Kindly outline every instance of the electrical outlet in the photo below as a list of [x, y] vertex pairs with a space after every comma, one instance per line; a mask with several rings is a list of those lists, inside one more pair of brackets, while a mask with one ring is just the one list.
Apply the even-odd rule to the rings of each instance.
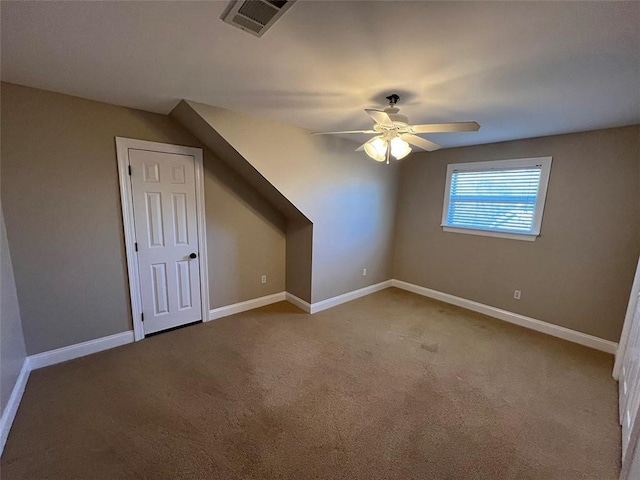
[[261, 282], [262, 284], [266, 284], [267, 282], [267, 275], [262, 275], [261, 278]]
[[367, 268], [363, 268], [362, 273], [363, 276], [366, 276], [367, 274]]
[[514, 290], [514, 293], [513, 298], [517, 300], [520, 300], [521, 298], [521, 291], [519, 290]]

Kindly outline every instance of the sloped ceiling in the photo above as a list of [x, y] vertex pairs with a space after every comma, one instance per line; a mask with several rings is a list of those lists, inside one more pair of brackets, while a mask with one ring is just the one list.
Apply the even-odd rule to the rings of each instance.
[[183, 98], [246, 113], [312, 130], [368, 129], [371, 122], [361, 109], [384, 106], [386, 94], [399, 93], [401, 110], [414, 123], [477, 120], [482, 126], [480, 132], [430, 135], [431, 139], [446, 147], [467, 145], [640, 123], [640, 2], [505, 2], [313, 1], [300, 0], [260, 39], [227, 25], [219, 18], [227, 2], [1, 2], [2, 80], [166, 114]]

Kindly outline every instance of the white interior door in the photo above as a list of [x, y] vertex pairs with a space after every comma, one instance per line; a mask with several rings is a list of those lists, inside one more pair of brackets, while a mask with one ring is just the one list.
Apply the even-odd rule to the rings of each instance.
[[622, 366], [619, 385], [620, 393], [619, 397], [621, 410], [621, 418], [623, 437], [622, 446], [624, 459], [630, 440], [630, 436], [638, 411], [640, 404], [640, 302], [637, 302], [636, 296], [636, 305], [633, 322], [628, 341], [624, 359]]
[[196, 205], [195, 158], [190, 155], [138, 149], [128, 149], [136, 241], [142, 316], [145, 335], [190, 323], [203, 319], [201, 302], [200, 275]]
[[623, 467], [627, 467], [632, 461], [631, 457], [637, 448], [640, 425], [636, 425], [640, 416], [640, 263], [639, 265], [630, 298], [626, 322], [630, 322], [629, 326], [625, 324], [626, 347], [622, 353], [619, 383], [620, 418], [622, 427], [622, 449]]

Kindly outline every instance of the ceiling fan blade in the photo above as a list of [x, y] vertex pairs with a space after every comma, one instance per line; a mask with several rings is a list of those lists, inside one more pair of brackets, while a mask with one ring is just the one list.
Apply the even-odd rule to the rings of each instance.
[[423, 150], [428, 151], [433, 151], [439, 149], [440, 145], [412, 134], [402, 134], [401, 138], [407, 142]]
[[323, 132], [313, 132], [310, 134], [315, 135], [321, 135], [342, 134], [368, 134], [379, 133], [374, 130], [355, 130], [353, 131], [345, 131]]
[[471, 122], [438, 123], [434, 124], [413, 125], [412, 130], [416, 133], [434, 133], [455, 132], [478, 131], [480, 126], [477, 122], [473, 121]]
[[364, 151], [364, 148], [367, 142], [365, 142], [365, 143], [359, 146], [355, 151], [357, 152]]
[[390, 127], [394, 126], [393, 122], [389, 116], [386, 112], [372, 109], [365, 109], [365, 112], [370, 115], [373, 120], [377, 123], [384, 126]]

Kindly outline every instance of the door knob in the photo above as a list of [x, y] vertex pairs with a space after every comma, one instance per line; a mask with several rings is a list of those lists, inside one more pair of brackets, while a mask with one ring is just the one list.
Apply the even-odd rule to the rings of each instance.
[[192, 259], [193, 259], [197, 258], [197, 254], [196, 253], [192, 253], [188, 256]]

